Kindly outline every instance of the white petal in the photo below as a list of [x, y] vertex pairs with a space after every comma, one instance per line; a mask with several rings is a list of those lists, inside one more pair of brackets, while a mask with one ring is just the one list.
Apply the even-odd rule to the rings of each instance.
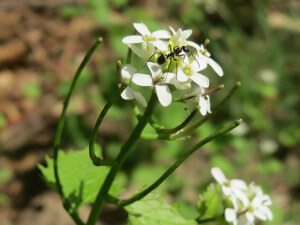
[[179, 90], [186, 90], [191, 89], [191, 82], [183, 82], [185, 83], [179, 82], [176, 78], [176, 77], [172, 79], [171, 79], [169, 83], [173, 85]]
[[172, 100], [172, 96], [170, 90], [167, 85], [155, 85], [155, 88], [158, 99], [162, 106], [166, 107], [167, 106], [171, 104]]
[[272, 220], [273, 219], [273, 215], [271, 210], [267, 207], [261, 207], [260, 210], [265, 215], [267, 220]]
[[151, 55], [153, 55], [154, 50], [154, 46], [152, 49], [150, 46], [149, 50], [149, 52], [147, 48], [139, 48], [133, 44], [129, 44], [128, 46], [134, 53], [140, 57], [145, 60], [148, 60]]
[[147, 36], [146, 35], [150, 36], [151, 34], [151, 33], [145, 24], [141, 23], [133, 23], [133, 25], [138, 32], [143, 36]]
[[255, 219], [254, 215], [251, 213], [248, 212], [245, 214], [247, 219], [250, 223], [254, 223]]
[[209, 96], [206, 96], [207, 106], [207, 112], [210, 113], [211, 113], [211, 107], [210, 100]]
[[272, 200], [271, 200], [270, 196], [266, 195], [263, 195], [262, 200], [264, 206], [268, 206], [272, 204]]
[[124, 37], [122, 40], [122, 42], [125, 44], [133, 44], [140, 43], [144, 42], [142, 36], [138, 35], [131, 35]]
[[257, 195], [256, 195], [252, 201], [251, 204], [254, 208], [257, 208], [261, 206], [262, 204], [262, 200], [261, 196]]
[[127, 87], [122, 91], [121, 96], [124, 100], [133, 100], [134, 98], [134, 91], [129, 87]]
[[150, 75], [146, 74], [137, 73], [135, 74], [134, 74], [132, 78], [132, 82], [133, 82], [138, 85], [141, 86], [153, 86], [153, 83]]
[[199, 52], [198, 51], [197, 56], [196, 58], [199, 63], [200, 63], [201, 67], [203, 67], [202, 70], [206, 68], [208, 64], [208, 60], [209, 58], [203, 55], [203, 54]]
[[231, 186], [238, 189], [246, 190], [247, 188], [247, 187], [246, 183], [242, 180], [236, 179], [232, 179], [230, 182], [230, 186]]
[[237, 198], [242, 202], [244, 206], [249, 205], [250, 201], [249, 203], [249, 197], [248, 199], [247, 195], [244, 190], [233, 188], [232, 187], [232, 191]]
[[206, 90], [202, 87], [197, 86], [196, 88], [189, 93], [190, 95], [199, 96], [203, 95], [205, 91]]
[[148, 106], [147, 105], [147, 102], [143, 95], [139, 92], [135, 92], [134, 90], [134, 97], [137, 101], [138, 102], [144, 107]]
[[[233, 208], [237, 210], [239, 210], [240, 207], [239, 206], [238, 200], [235, 196], [231, 194], [231, 195], [227, 195], [228, 196], [229, 196], [229, 198], [231, 201], [233, 205]], [[222, 188], [224, 187], [223, 185]], [[223, 192], [225, 194], [226, 196], [226, 194]]]
[[156, 38], [157, 39], [166, 39], [170, 38], [170, 33], [168, 31], [164, 30], [158, 30], [152, 33], [152, 37]]
[[187, 29], [187, 30], [182, 31], [182, 35], [184, 39], [188, 39], [192, 34], [192, 30], [191, 29]]
[[137, 72], [137, 69], [131, 65], [129, 64], [127, 64], [127, 65], [123, 67], [121, 71], [122, 77], [125, 80], [130, 80], [133, 74]]
[[189, 79], [189, 77], [183, 72], [181, 67], [178, 67], [177, 72], [177, 80], [180, 82], [187, 82]]
[[209, 79], [205, 76], [201, 74], [197, 73], [196, 73], [192, 75], [191, 78], [196, 84], [202, 87], [207, 88], [209, 85]]
[[168, 46], [164, 41], [160, 40], [154, 40], [156, 41], [151, 41], [151, 42], [158, 50], [162, 51], [166, 51], [168, 50]]
[[176, 79], [176, 75], [174, 73], [166, 72], [168, 73], [163, 73], [164, 81], [164, 83], [171, 83], [174, 79], [175, 77]]
[[232, 189], [224, 185], [222, 185], [222, 193], [223, 191], [224, 195], [229, 196], [232, 198], [236, 199], [236, 198], [232, 193]]
[[208, 111], [208, 106], [207, 101], [204, 97], [200, 97], [199, 99], [200, 113], [204, 116], [206, 115], [209, 110]]
[[170, 25], [169, 28], [174, 36], [176, 33], [177, 32], [173, 29], [175, 28], [172, 28]]
[[219, 76], [223, 76], [224, 73], [220, 65], [212, 59], [210, 58], [208, 58], [208, 63]]
[[214, 178], [219, 184], [223, 184], [224, 182], [228, 181], [224, 174], [221, 170], [221, 169], [217, 167], [213, 167], [211, 170], [211, 173]]
[[237, 223], [238, 225], [237, 214], [236, 210], [230, 208], [226, 208], [225, 211], [225, 220], [230, 223], [234, 223], [232, 224], [237, 225]]
[[157, 63], [148, 62], [147, 65], [152, 75], [152, 79], [155, 80], [157, 79], [155, 78], [162, 76], [162, 71], [160, 67]]
[[200, 51], [200, 46], [196, 43], [192, 41], [187, 41], [187, 45], [192, 47], [198, 51]]
[[262, 212], [258, 210], [255, 210], [253, 213], [255, 217], [259, 219], [265, 221], [263, 220], [267, 220], [267, 219], [266, 215]]
[[199, 58], [199, 57], [194, 58], [194, 56], [192, 56], [194, 59], [194, 61], [190, 64], [193, 71], [198, 72], [205, 69], [207, 67], [207, 63]]

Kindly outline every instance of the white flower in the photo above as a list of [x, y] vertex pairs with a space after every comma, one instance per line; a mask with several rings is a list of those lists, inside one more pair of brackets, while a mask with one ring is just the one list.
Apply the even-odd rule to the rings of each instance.
[[272, 203], [270, 197], [267, 195], [256, 195], [253, 200], [246, 205], [243, 206], [243, 208], [233, 209], [235, 208], [226, 208], [225, 213], [225, 220], [230, 223], [234, 225], [243, 224], [251, 225], [255, 225], [255, 220], [258, 219], [264, 221], [273, 219], [273, 216], [271, 211], [269, 207]]
[[237, 224], [244, 225], [244, 224], [251, 225], [255, 225], [255, 220], [258, 219], [264, 221], [273, 219], [273, 215], [269, 207], [272, 203], [271, 198], [267, 195], [263, 194], [263, 192], [261, 188], [253, 183], [251, 183], [245, 191], [247, 198], [245, 199], [237, 205], [239, 207], [230, 208], [226, 208], [225, 213], [225, 220], [230, 223], [234, 225], [239, 225]]
[[197, 55], [201, 61], [202, 62], [204, 62], [205, 66], [206, 69], [207, 65], [210, 65], [215, 72], [220, 76], [223, 76], [224, 73], [220, 65], [215, 61], [211, 58], [210, 59], [211, 54], [205, 49], [204, 45], [201, 45]]
[[137, 73], [133, 75], [132, 80], [135, 84], [142, 86], [154, 87], [159, 101], [163, 106], [167, 106], [171, 104], [172, 100], [172, 95], [170, 90], [167, 84], [171, 83], [172, 79], [176, 78], [174, 73], [163, 73], [159, 65], [155, 63], [149, 62], [146, 64], [151, 72], [151, 76], [147, 74]]
[[180, 82], [184, 82], [182, 83], [188, 82], [191, 80], [197, 84], [198, 86], [206, 88], [209, 86], [209, 79], [204, 75], [200, 73], [199, 73], [202, 69], [203, 71], [203, 65], [201, 65], [197, 60], [193, 60], [191, 61], [187, 59], [189, 58], [185, 58], [182, 62], [182, 65], [178, 67], [177, 68], [177, 80]]
[[148, 106], [146, 101], [142, 94], [133, 90], [130, 86], [128, 86], [129, 84], [133, 74], [137, 72], [137, 69], [130, 65], [126, 65], [126, 66], [122, 68], [121, 73], [122, 84], [127, 86], [123, 91], [122, 90], [121, 97], [125, 100], [131, 100], [135, 99], [136, 100], [144, 107]]
[[238, 200], [239, 200], [244, 203], [248, 203], [248, 199], [245, 192], [247, 188], [247, 186], [244, 181], [237, 179], [228, 180], [223, 173], [220, 168], [215, 167], [211, 169], [211, 173], [212, 175], [215, 179], [221, 186], [222, 191], [224, 195], [229, 197], [235, 209], [239, 207]]
[[190, 29], [185, 30], [179, 29], [176, 31], [170, 26], [169, 27], [172, 33], [172, 35], [169, 42], [171, 45], [175, 47], [176, 46], [180, 47], [185, 46], [190, 46], [196, 49], [196, 50], [200, 50], [200, 46], [194, 42], [186, 40], [191, 36], [192, 32], [192, 30]]
[[139, 44], [144, 43], [149, 44], [157, 48], [158, 50], [163, 51], [167, 51], [168, 47], [166, 43], [159, 39], [168, 39], [170, 38], [170, 34], [168, 31], [164, 30], [158, 30], [151, 33], [146, 25], [142, 23], [134, 23], [133, 25], [140, 35], [131, 35], [127, 36], [122, 39], [122, 42], [132, 47], [131, 43], [132, 44]]
[[237, 214], [238, 214], [237, 210], [232, 208], [226, 208], [225, 211], [225, 220], [228, 222], [233, 224], [234, 225], [238, 225], [238, 218]]
[[210, 100], [209, 96], [208, 95], [204, 95], [205, 91], [205, 89], [201, 87], [197, 87], [193, 92], [191, 92], [190, 96], [195, 96], [194, 100], [195, 99], [198, 102], [199, 108], [200, 113], [204, 116], [208, 113], [211, 113]]
[[272, 203], [270, 196], [263, 194], [263, 192], [261, 188], [253, 183], [252, 182], [249, 186], [248, 193], [250, 199], [253, 198], [244, 206], [246, 210], [247, 210], [245, 214], [247, 220], [248, 220], [249, 224], [254, 224], [255, 218], [265, 221], [266, 220], [272, 220], [273, 216], [271, 211], [269, 207]]

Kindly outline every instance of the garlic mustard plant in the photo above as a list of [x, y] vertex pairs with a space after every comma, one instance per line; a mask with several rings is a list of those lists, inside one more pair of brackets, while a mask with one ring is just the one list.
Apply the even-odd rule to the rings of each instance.
[[[55, 136], [53, 159], [46, 158], [47, 166], [40, 165], [40, 169], [46, 180], [60, 195], [64, 208], [77, 225], [96, 225], [104, 204], [112, 204], [126, 211], [128, 215], [127, 225], [175, 224], [192, 225], [222, 219], [225, 223], [237, 225], [246, 220], [248, 224], [253, 225], [255, 220], [272, 220], [272, 213], [269, 208], [271, 201], [270, 197], [264, 194], [260, 188], [254, 184], [247, 185], [243, 180], [228, 180], [219, 168], [212, 168], [212, 174], [218, 183], [209, 186], [206, 193], [201, 197], [197, 204], [199, 215], [195, 218], [188, 219], [183, 216], [172, 205], [165, 202], [161, 194], [153, 192], [189, 157], [207, 143], [229, 132], [241, 123], [241, 119], [235, 120], [223, 128], [201, 139], [186, 143], [186, 147], [180, 153], [177, 159], [154, 182], [127, 198], [122, 198], [121, 191], [125, 189], [128, 181], [120, 176], [122, 166], [128, 157], [134, 153], [134, 147], [139, 139], [151, 140], [172, 141], [190, 139], [198, 128], [216, 114], [232, 96], [240, 85], [239, 81], [217, 105], [211, 105], [210, 98], [217, 91], [221, 91], [225, 86], [221, 84], [217, 87], [211, 87], [206, 71], [209, 66], [219, 77], [223, 76], [223, 70], [206, 49], [208, 43], [198, 44], [188, 39], [192, 36], [192, 29], [177, 29], [150, 31], [144, 23], [133, 23], [137, 33], [123, 37], [124, 48], [128, 47], [126, 63], [117, 62], [116, 76], [120, 79], [115, 85], [114, 92], [102, 108], [91, 133], [88, 147], [80, 151], [69, 151], [65, 153], [61, 151], [61, 142], [67, 108], [77, 82], [80, 75], [95, 50], [103, 41], [99, 37], [86, 54], [75, 75], [64, 103]], [[133, 130], [129, 132], [128, 139], [122, 144], [116, 157], [105, 157], [111, 154], [99, 154], [101, 147], [96, 144], [99, 129], [107, 113], [116, 102], [131, 100], [132, 114], [136, 118]], [[172, 127], [157, 122], [158, 109], [164, 110], [175, 102], [190, 112], [180, 123]], [[86, 222], [81, 218], [78, 211], [84, 203], [92, 207]], [[147, 133], [144, 128], [148, 125], [153, 127], [153, 133]], [[130, 59], [137, 56], [138, 61]], [[143, 147], [135, 150], [144, 151]]]

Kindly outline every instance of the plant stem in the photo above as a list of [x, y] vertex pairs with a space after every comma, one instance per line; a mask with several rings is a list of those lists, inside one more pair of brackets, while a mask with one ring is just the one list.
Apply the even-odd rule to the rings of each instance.
[[142, 191], [136, 194], [130, 198], [126, 200], [121, 200], [118, 205], [122, 207], [123, 207], [141, 199], [152, 191], [156, 188], [170, 176], [186, 159], [201, 147], [205, 144], [225, 134], [236, 127], [240, 124], [242, 120], [241, 119], [233, 122], [227, 127], [223, 129], [220, 130], [214, 134], [207, 137], [196, 144], [191, 148], [187, 151], [184, 152], [173, 164], [166, 172], [153, 183], [145, 189]]
[[102, 122], [108, 111], [113, 104], [118, 98], [119, 97], [119, 93], [117, 90], [117, 94], [114, 94], [105, 105], [101, 111], [101, 112], [98, 117], [90, 138], [89, 145], [89, 155], [92, 161], [95, 166], [110, 165], [110, 162], [107, 161], [100, 158], [101, 157], [96, 156], [95, 151], [94, 145], [97, 137], [97, 134]]
[[214, 221], [218, 219], [217, 217], [210, 217], [212, 218], [200, 219], [196, 219], [196, 222], [199, 224], [201, 224], [209, 222]]
[[168, 128], [162, 129], [161, 129], [156, 130], [160, 133], [167, 134], [171, 134], [176, 132], [184, 128], [194, 117], [197, 113], [197, 109], [194, 109], [187, 117], [182, 123], [175, 127], [167, 129]]
[[208, 114], [199, 121], [197, 122], [193, 125], [176, 133], [169, 138], [174, 139], [180, 138], [188, 134], [190, 134], [196, 129], [207, 121], [216, 114], [218, 113], [218, 112], [224, 105], [233, 95], [237, 89], [241, 86], [241, 82], [236, 82], [235, 86], [232, 88], [224, 98], [217, 106], [212, 112], [211, 114]]
[[125, 160], [132, 151], [135, 144], [149, 120], [153, 112], [156, 101], [156, 96], [154, 91], [151, 96], [146, 109], [142, 118], [141, 118], [126, 142], [121, 148], [120, 152], [116, 159], [113, 163], [108, 174], [105, 179], [103, 184], [98, 193], [96, 199], [94, 203], [88, 219], [87, 225], [95, 225], [97, 219], [102, 206], [108, 194], [110, 188], [117, 174]]
[[[63, 104], [63, 108], [59, 119], [55, 135], [53, 151], [54, 151], [53, 155], [54, 173], [56, 188], [63, 202], [64, 207], [68, 213], [71, 206], [69, 205], [71, 205], [69, 201], [65, 197], [63, 191], [62, 185], [59, 177], [58, 170], [58, 154], [60, 147], [62, 134], [65, 122], [65, 116], [69, 103], [72, 94], [78, 80], [84, 68], [89, 61], [92, 55], [96, 49], [101, 43], [102, 42], [102, 38], [97, 38], [97, 39], [92, 46], [88, 51], [85, 56], [83, 60], [77, 70], [75, 74], [69, 90]], [[71, 212], [73, 213], [69, 213], [70, 215], [77, 224], [84, 224], [79, 217], [76, 212]]]

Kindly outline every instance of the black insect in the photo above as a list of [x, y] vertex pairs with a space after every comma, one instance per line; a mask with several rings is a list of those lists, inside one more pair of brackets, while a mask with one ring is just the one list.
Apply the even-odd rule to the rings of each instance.
[[172, 58], [176, 61], [175, 56], [180, 56], [182, 52], [183, 53], [185, 54], [189, 53], [189, 48], [187, 46], [183, 46], [181, 47], [174, 47], [173, 51], [172, 51], [168, 54], [162, 54], [158, 57], [157, 62], [160, 65], [164, 64], [168, 58]]

